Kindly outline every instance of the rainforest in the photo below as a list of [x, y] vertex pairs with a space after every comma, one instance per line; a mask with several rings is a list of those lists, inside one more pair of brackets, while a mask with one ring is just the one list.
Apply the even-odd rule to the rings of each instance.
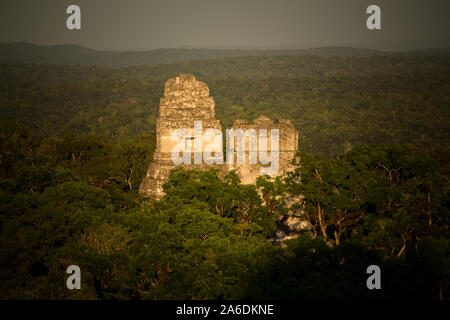
[[[353, 48], [326, 48], [304, 53], [247, 51], [230, 53], [225, 50], [158, 51], [153, 64], [139, 63], [139, 56], [107, 54], [108, 65], [96, 64], [97, 57], [79, 54], [75, 63], [62, 55], [52, 61], [0, 61], [0, 76], [0, 299], [242, 299], [375, 300], [384, 299], [447, 300], [450, 277], [449, 196], [450, 55], [446, 50], [395, 53], [369, 52]], [[137, 192], [154, 153], [159, 100], [163, 95], [165, 80], [188, 72], [207, 84], [215, 101], [216, 116], [225, 128], [231, 127], [235, 119], [253, 120], [263, 115], [273, 119], [290, 119], [299, 133], [299, 152], [290, 173], [276, 179], [261, 175], [255, 185], [243, 185], [234, 171], [224, 175], [213, 169], [205, 171], [174, 169], [164, 187], [165, 196], [158, 200], [144, 197]], [[310, 229], [278, 245], [269, 241], [288, 217], [297, 217], [309, 222]], [[81, 290], [69, 290], [65, 286], [69, 265], [79, 265], [82, 276]], [[366, 268], [378, 264], [382, 275], [382, 290], [368, 290]]]

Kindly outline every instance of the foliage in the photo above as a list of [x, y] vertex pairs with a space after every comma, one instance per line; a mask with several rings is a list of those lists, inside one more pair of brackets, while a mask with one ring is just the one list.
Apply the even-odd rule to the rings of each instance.
[[[294, 171], [285, 179], [260, 177], [255, 185], [242, 185], [235, 172], [223, 173], [217, 170], [199, 171], [175, 168], [164, 186], [165, 196], [159, 201], [140, 198], [137, 190], [154, 147], [154, 135], [112, 139], [102, 134], [37, 140], [25, 127], [3, 123], [0, 130], [2, 139], [0, 188], [1, 266], [0, 299], [210, 299], [270, 298], [275, 299], [388, 299], [408, 297], [418, 299], [448, 299], [449, 267], [448, 212], [449, 202], [446, 169], [433, 159], [442, 159], [443, 150], [422, 150], [409, 145], [395, 146], [372, 145], [358, 147], [333, 159], [321, 159], [303, 152]], [[274, 235], [278, 222], [298, 209], [310, 218], [314, 231], [285, 242], [286, 246], [275, 246], [266, 240]], [[367, 265], [378, 264], [383, 272], [383, 291], [369, 291], [365, 286]], [[80, 265], [82, 272], [82, 290], [66, 290], [66, 268], [72, 264]], [[292, 194], [302, 194], [304, 199], [288, 209], [285, 205]]]
[[[449, 218], [449, 54], [376, 55], [361, 53], [359, 57], [313, 56], [296, 54], [245, 56], [199, 61], [185, 61], [179, 52], [155, 52], [157, 60], [176, 63], [112, 69], [90, 66], [2, 64], [0, 68], [0, 261], [0, 299], [231, 299], [254, 298], [289, 299], [395, 299], [448, 300], [450, 244], [448, 234]], [[260, 116], [291, 119], [300, 133], [300, 161], [293, 164], [294, 171], [282, 178], [260, 177], [255, 185], [241, 185], [236, 172], [200, 171], [175, 168], [164, 186], [165, 196], [159, 200], [143, 198], [137, 193], [156, 145], [155, 132], [158, 105], [166, 80], [183, 72], [191, 73], [208, 84], [216, 102], [217, 117], [226, 129], [238, 118], [251, 120]], [[278, 246], [269, 241], [287, 218], [295, 215], [310, 223], [311, 230]], [[77, 264], [82, 269], [82, 290], [68, 290], [65, 285], [67, 266]], [[366, 290], [367, 266], [378, 264], [382, 271], [382, 290]], [[218, 52], [192, 52], [193, 56], [215, 58]]]
[[290, 119], [299, 131], [299, 145], [302, 150], [324, 157], [335, 156], [361, 144], [390, 144], [419, 143], [423, 145], [448, 145], [450, 91], [449, 56], [395, 55], [389, 56], [354, 57], [284, 56], [239, 57], [214, 60], [180, 62], [171, 64], [110, 69], [93, 66], [74, 66], [7, 64], [0, 65], [0, 119], [19, 122], [27, 125], [41, 137], [62, 137], [66, 135], [103, 134], [113, 137], [145, 134], [155, 129], [160, 99], [163, 95], [165, 81], [182, 73], [192, 73], [200, 80], [207, 83], [216, 103], [216, 117], [221, 121], [223, 128], [230, 128], [236, 119], [252, 120], [264, 115], [274, 119], [283, 118]]

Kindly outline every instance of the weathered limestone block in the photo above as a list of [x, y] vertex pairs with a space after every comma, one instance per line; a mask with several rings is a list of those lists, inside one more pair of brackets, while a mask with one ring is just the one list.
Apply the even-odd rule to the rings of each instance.
[[[177, 129], [186, 129], [190, 135], [194, 138], [194, 121], [202, 120], [202, 133], [209, 129], [216, 129], [223, 132], [219, 121], [215, 119], [215, 111], [214, 100], [209, 94], [209, 88], [204, 82], [196, 80], [194, 76], [189, 74], [182, 74], [166, 81], [164, 95], [160, 100], [159, 116], [156, 127], [157, 135], [157, 144], [153, 159], [149, 165], [146, 176], [140, 186], [140, 193], [144, 195], [159, 198], [164, 194], [162, 186], [168, 179], [170, 172], [175, 166], [171, 158], [171, 152], [178, 141], [173, 141], [172, 133]], [[262, 116], [250, 123], [246, 120], [235, 120], [233, 129], [251, 130], [267, 129], [270, 142], [270, 129], [279, 129], [279, 150], [272, 150], [269, 144], [267, 152], [279, 152], [279, 169], [276, 175], [280, 175], [289, 165], [297, 150], [298, 138], [298, 132], [289, 120], [281, 119], [277, 122], [266, 117]], [[251, 164], [247, 163], [241, 164], [226, 164], [223, 158], [223, 164], [181, 164], [187, 169], [205, 170], [216, 167], [225, 173], [234, 169], [241, 178], [242, 183], [247, 184], [255, 183], [257, 178], [261, 173], [261, 163]], [[245, 141], [246, 159], [249, 159], [249, 142]], [[203, 143], [202, 147], [207, 148], [209, 143]], [[194, 158], [193, 148], [192, 151], [192, 158]], [[257, 152], [260, 150], [252, 150]]]
[[[157, 137], [157, 145], [154, 155], [154, 159], [148, 168], [146, 176], [143, 180], [140, 187], [140, 193], [144, 195], [160, 198], [163, 194], [162, 186], [168, 179], [170, 172], [175, 166], [171, 158], [171, 151], [178, 142], [172, 140], [172, 134], [175, 129], [187, 129], [192, 136], [194, 121], [198, 120], [202, 120], [202, 131], [209, 129], [213, 129], [222, 130], [219, 120], [216, 120], [214, 116], [214, 102], [213, 98], [209, 96], [209, 89], [205, 83], [200, 81], [196, 80], [194, 76], [189, 74], [182, 74], [175, 78], [167, 80], [165, 85], [164, 96], [160, 100], [159, 118], [156, 125]], [[222, 170], [227, 169], [223, 166], [217, 165], [196, 164], [188, 165], [181, 165], [188, 169], [205, 170], [212, 167], [216, 167]], [[195, 156], [192, 151], [192, 158]], [[207, 147], [206, 143], [203, 147]]]
[[[246, 120], [236, 120], [232, 127], [235, 131], [241, 128], [245, 133], [252, 129], [256, 131], [257, 135], [261, 130], [267, 130], [267, 136], [268, 152], [278, 152], [279, 158], [279, 171], [272, 176], [280, 176], [289, 166], [290, 161], [294, 158], [298, 150], [298, 132], [292, 124], [290, 120], [281, 119], [276, 123], [275, 121], [263, 116], [262, 116], [250, 123]], [[256, 165], [247, 162], [244, 164], [235, 164], [235, 169], [244, 184], [255, 184], [257, 177], [261, 175], [261, 167], [267, 167], [270, 165], [262, 165], [259, 160]], [[279, 135], [279, 145], [278, 150], [274, 150], [270, 145], [271, 129], [278, 129]], [[258, 150], [252, 150], [250, 143], [250, 137], [245, 137], [245, 159], [249, 159], [249, 152], [256, 151], [259, 158], [259, 136], [256, 145]]]

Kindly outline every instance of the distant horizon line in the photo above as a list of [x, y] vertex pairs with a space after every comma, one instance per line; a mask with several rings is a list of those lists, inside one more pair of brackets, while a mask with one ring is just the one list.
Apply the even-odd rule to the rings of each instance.
[[[68, 46], [77, 47], [90, 50], [102, 52], [115, 52], [119, 53], [123, 52], [147, 52], [161, 50], [217, 50], [230, 51], [234, 50], [247, 51], [296, 51], [329, 48], [347, 48], [383, 52], [409, 52], [435, 50], [446, 50], [450, 49], [450, 40], [448, 40], [448, 44], [444, 45], [430, 46], [426, 46], [419, 48], [392, 50], [381, 48], [368, 47], [367, 44], [352, 44], [348, 43], [338, 44], [323, 44], [317, 43], [313, 46], [313, 42], [309, 42], [311, 46], [306, 46], [306, 41], [303, 48], [299, 42], [298, 47], [280, 46], [272, 46], [268, 47], [260, 46], [219, 46], [215, 45], [205, 46], [195, 46], [189, 45], [160, 47], [156, 48], [141, 48], [119, 49], [104, 49], [94, 48], [89, 46], [73, 43], [43, 44], [26, 41], [18, 41], [0, 42], [0, 45], [8, 45], [21, 44], [44, 47], [61, 47]], [[445, 41], [445, 39], [441, 39], [440, 40]], [[377, 43], [374, 41], [373, 45]], [[294, 44], [290, 46], [296, 46]]]

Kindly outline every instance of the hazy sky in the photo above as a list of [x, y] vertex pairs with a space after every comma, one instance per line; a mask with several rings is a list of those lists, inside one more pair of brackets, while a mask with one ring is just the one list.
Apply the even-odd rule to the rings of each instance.
[[[450, 37], [450, 0], [397, 0], [377, 1], [355, 0], [128, 0], [53, 0], [0, 0], [0, 42], [14, 42], [23, 41], [41, 44], [54, 44], [71, 43], [98, 49], [146, 49], [178, 47], [292, 47], [299, 44], [313, 45], [367, 45], [373, 42], [403, 45], [436, 46], [450, 45], [447, 41]], [[366, 9], [371, 3], [381, 6], [382, 20], [382, 30], [370, 31], [366, 29]], [[66, 9], [71, 3], [81, 6], [82, 30], [66, 30]]]

